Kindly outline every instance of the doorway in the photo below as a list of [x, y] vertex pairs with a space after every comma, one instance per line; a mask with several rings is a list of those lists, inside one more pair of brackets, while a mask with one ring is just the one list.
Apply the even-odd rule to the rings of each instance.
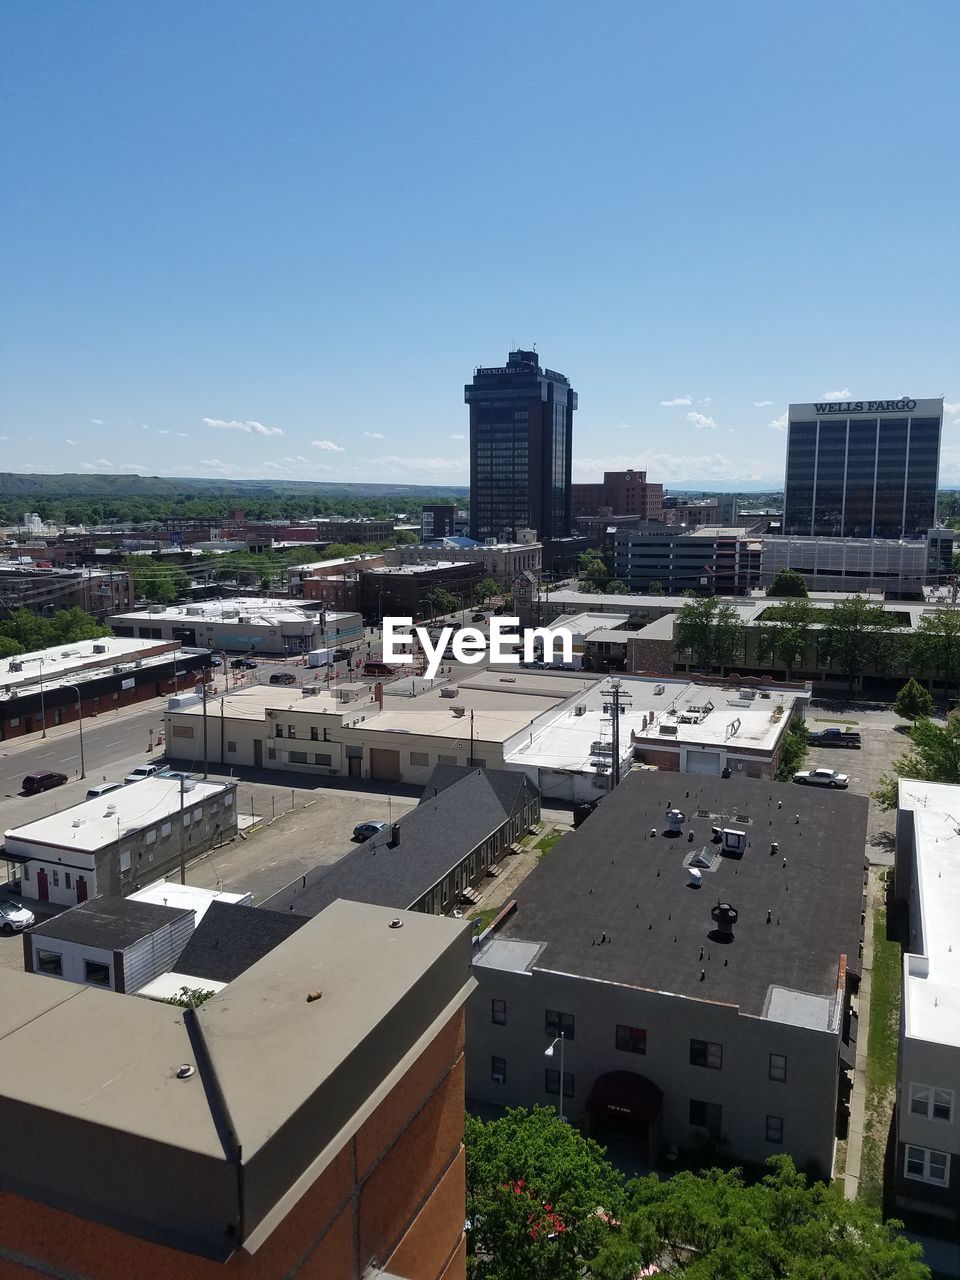
[[348, 778], [360, 778], [362, 769], [362, 759], [355, 757], [348, 758]]
[[81, 903], [87, 900], [88, 895], [86, 878], [82, 876], [78, 876], [76, 880], [76, 886], [77, 904]]
[[48, 877], [46, 871], [41, 867], [37, 872], [37, 888], [39, 901], [49, 901], [49, 896]]
[[254, 753], [254, 766], [258, 768], [262, 768], [263, 762], [263, 741], [256, 738], [253, 743]]

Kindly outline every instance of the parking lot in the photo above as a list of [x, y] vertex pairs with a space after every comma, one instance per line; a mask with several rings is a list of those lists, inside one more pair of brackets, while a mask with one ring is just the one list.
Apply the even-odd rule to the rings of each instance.
[[[858, 750], [835, 747], [809, 749], [803, 769], [821, 766], [832, 768], [849, 776], [851, 792], [869, 796], [883, 773], [891, 774], [893, 761], [909, 747], [909, 739], [896, 728], [905, 724], [890, 707], [836, 700], [813, 699], [807, 717], [807, 727], [811, 732], [828, 727], [846, 725], [860, 731], [863, 746]], [[871, 800], [868, 819], [867, 849], [871, 861], [881, 865], [893, 865], [895, 813], [882, 810], [875, 800]]]

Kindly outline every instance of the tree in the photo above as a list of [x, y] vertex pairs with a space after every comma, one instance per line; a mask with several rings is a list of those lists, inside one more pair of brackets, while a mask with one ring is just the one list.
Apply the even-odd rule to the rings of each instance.
[[597, 1254], [623, 1208], [623, 1179], [604, 1157], [604, 1150], [559, 1117], [552, 1108], [536, 1107], [532, 1110], [511, 1109], [501, 1118], [486, 1123], [468, 1114], [465, 1129], [467, 1164], [468, 1276], [473, 1280], [581, 1280], [586, 1263]]
[[802, 662], [810, 644], [816, 611], [807, 599], [798, 598], [766, 611], [768, 617], [762, 620], [758, 634], [758, 655], [763, 662], [770, 658], [782, 663], [786, 669], [787, 679], [790, 679], [792, 668]]
[[0, 636], [0, 658], [6, 658], [17, 655], [24, 652], [23, 646], [16, 640], [5, 636]]
[[625, 584], [618, 579], [612, 579], [606, 583], [605, 590], [606, 594], [627, 594], [627, 588]]
[[882, 775], [875, 791], [871, 793], [884, 809], [891, 809], [897, 807], [897, 779], [905, 777], [919, 780], [955, 784], [960, 783], [960, 713], [952, 712], [947, 718], [946, 725], [939, 725], [928, 718], [921, 717], [910, 727], [908, 734], [912, 744], [911, 748], [893, 762], [892, 767], [896, 776]]
[[913, 721], [920, 717], [929, 717], [933, 710], [933, 699], [930, 693], [912, 677], [900, 690], [897, 695], [894, 706], [897, 714], [903, 718]]
[[826, 661], [846, 675], [851, 692], [856, 681], [869, 666], [879, 673], [890, 668], [900, 654], [900, 648], [891, 632], [896, 622], [880, 607], [859, 595], [837, 603], [827, 613], [827, 618], [820, 634], [821, 652]]
[[948, 698], [952, 687], [956, 688], [960, 682], [960, 610], [953, 608], [940, 608], [936, 612], [922, 617], [914, 634], [913, 655], [917, 666], [922, 669], [932, 671], [943, 680]]
[[846, 1200], [838, 1190], [821, 1182], [809, 1182], [785, 1154], [767, 1160], [767, 1174], [758, 1182], [747, 1187], [739, 1170], [710, 1169], [699, 1175], [683, 1171], [662, 1182], [655, 1174], [636, 1180], [628, 1188], [628, 1203], [620, 1230], [608, 1232], [603, 1248], [589, 1269], [595, 1280], [631, 1280], [642, 1267], [656, 1265], [663, 1276], [684, 1276], [691, 1280], [812, 1280], [929, 1280], [930, 1272], [922, 1260], [922, 1247], [898, 1234], [896, 1220], [884, 1221], [879, 1213], [859, 1200]]
[[674, 625], [674, 648], [676, 652], [690, 651], [697, 665], [704, 667], [719, 666], [722, 670], [734, 663], [742, 655], [745, 630], [736, 609], [732, 606], [716, 597], [692, 599], [678, 611]]
[[766, 596], [771, 597], [786, 597], [805, 598], [809, 595], [803, 576], [796, 570], [785, 568], [777, 572], [766, 590]]
[[785, 782], [791, 782], [794, 774], [799, 770], [803, 762], [808, 748], [809, 736], [806, 726], [802, 721], [796, 721], [785, 733], [775, 780]]
[[492, 598], [501, 595], [501, 588], [497, 581], [491, 577], [484, 577], [477, 585], [475, 589], [476, 596], [480, 601], [485, 602]]
[[454, 612], [458, 607], [459, 603], [456, 597], [446, 589], [441, 586], [436, 586], [425, 594], [424, 601], [429, 607], [433, 617]]
[[579, 577], [583, 588], [588, 591], [602, 592], [611, 576], [610, 572], [600, 553], [595, 549], [591, 548], [579, 555]]
[[663, 583], [659, 580], [653, 580], [649, 585], [648, 590], [648, 594], [652, 596], [662, 596], [666, 594]]

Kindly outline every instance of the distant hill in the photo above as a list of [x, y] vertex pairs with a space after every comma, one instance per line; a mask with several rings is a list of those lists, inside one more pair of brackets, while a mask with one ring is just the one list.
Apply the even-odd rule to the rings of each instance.
[[251, 480], [178, 478], [136, 475], [0, 473], [0, 497], [22, 498], [27, 505], [31, 499], [71, 497], [166, 497], [173, 498], [243, 496], [298, 497], [308, 493], [326, 497], [363, 498], [421, 497], [448, 494], [452, 497], [466, 497], [470, 491], [466, 487], [380, 483], [347, 483], [312, 481]]

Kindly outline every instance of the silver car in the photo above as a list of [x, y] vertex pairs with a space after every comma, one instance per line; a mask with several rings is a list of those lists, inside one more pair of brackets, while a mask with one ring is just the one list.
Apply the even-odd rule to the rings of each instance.
[[0, 932], [8, 936], [21, 931], [34, 925], [35, 917], [33, 913], [17, 902], [10, 900], [1, 900], [0, 905]]
[[834, 788], [847, 788], [849, 783], [849, 777], [835, 770], [822, 767], [818, 767], [805, 771], [801, 771], [794, 774], [794, 779], [796, 783]]

